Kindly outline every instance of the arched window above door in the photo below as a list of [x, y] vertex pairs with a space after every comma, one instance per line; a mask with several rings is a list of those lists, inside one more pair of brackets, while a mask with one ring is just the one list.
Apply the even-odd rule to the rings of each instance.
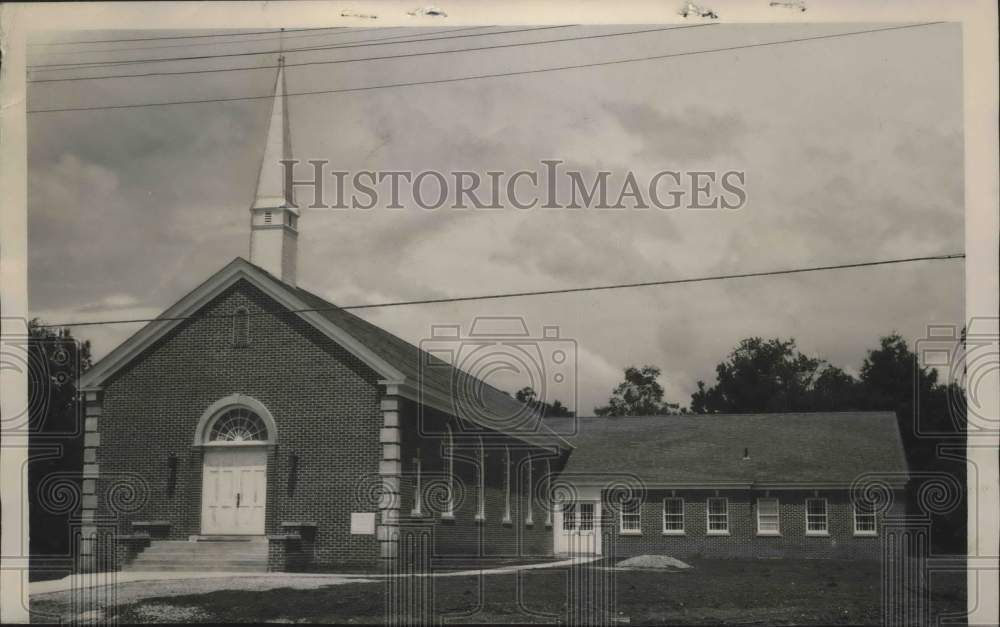
[[198, 446], [218, 446], [276, 444], [278, 437], [277, 425], [270, 411], [258, 400], [242, 394], [233, 394], [217, 401], [204, 411], [195, 430], [193, 445]]
[[257, 414], [244, 407], [236, 407], [226, 411], [215, 420], [212, 427], [208, 438], [210, 442], [245, 442], [268, 441], [268, 431], [265, 423]]

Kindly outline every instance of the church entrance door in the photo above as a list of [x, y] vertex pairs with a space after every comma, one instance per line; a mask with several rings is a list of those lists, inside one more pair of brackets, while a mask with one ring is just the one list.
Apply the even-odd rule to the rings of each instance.
[[265, 528], [265, 517], [267, 453], [265, 446], [226, 446], [215, 448], [209, 448], [205, 451], [202, 490], [202, 534], [249, 535], [263, 535]]

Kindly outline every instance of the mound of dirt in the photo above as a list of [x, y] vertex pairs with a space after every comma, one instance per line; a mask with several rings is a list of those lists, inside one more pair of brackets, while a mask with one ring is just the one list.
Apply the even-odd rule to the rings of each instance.
[[643, 569], [672, 570], [681, 570], [690, 569], [691, 566], [682, 561], [672, 557], [663, 555], [643, 555], [630, 558], [622, 561], [615, 565], [618, 568]]

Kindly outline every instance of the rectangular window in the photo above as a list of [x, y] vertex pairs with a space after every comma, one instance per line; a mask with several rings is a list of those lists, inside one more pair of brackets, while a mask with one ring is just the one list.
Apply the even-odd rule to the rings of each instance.
[[562, 513], [563, 517], [562, 522], [562, 527], [564, 531], [572, 531], [576, 529], [576, 513], [575, 504], [564, 504], [562, 507]]
[[757, 500], [757, 515], [758, 535], [780, 535], [780, 524], [779, 503], [778, 499], [772, 498], [762, 498]]
[[636, 534], [641, 533], [641, 523], [640, 504], [637, 499], [622, 501], [620, 516], [620, 531], [624, 534]]
[[728, 502], [726, 498], [708, 498], [707, 517], [707, 533], [710, 535], [726, 535], [729, 533], [728, 524]]
[[870, 504], [856, 503], [854, 506], [854, 534], [859, 536], [870, 535], [876, 535], [876, 516]]
[[825, 499], [817, 498], [806, 500], [806, 535], [828, 535], [827, 503]]
[[581, 503], [579, 511], [579, 531], [588, 531], [594, 528], [594, 503]]
[[663, 504], [663, 534], [671, 534], [680, 535], [684, 534], [684, 503], [682, 498], [665, 498]]

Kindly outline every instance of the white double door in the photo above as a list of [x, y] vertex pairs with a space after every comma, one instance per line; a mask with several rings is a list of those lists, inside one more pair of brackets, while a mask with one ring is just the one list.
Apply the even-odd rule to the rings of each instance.
[[600, 501], [587, 501], [579, 500], [563, 503], [556, 513], [554, 523], [554, 540], [556, 553], [574, 555], [601, 555], [600, 520]]
[[204, 457], [202, 515], [202, 534], [249, 535], [263, 535], [265, 523], [267, 448], [256, 446], [233, 446], [206, 449]]

